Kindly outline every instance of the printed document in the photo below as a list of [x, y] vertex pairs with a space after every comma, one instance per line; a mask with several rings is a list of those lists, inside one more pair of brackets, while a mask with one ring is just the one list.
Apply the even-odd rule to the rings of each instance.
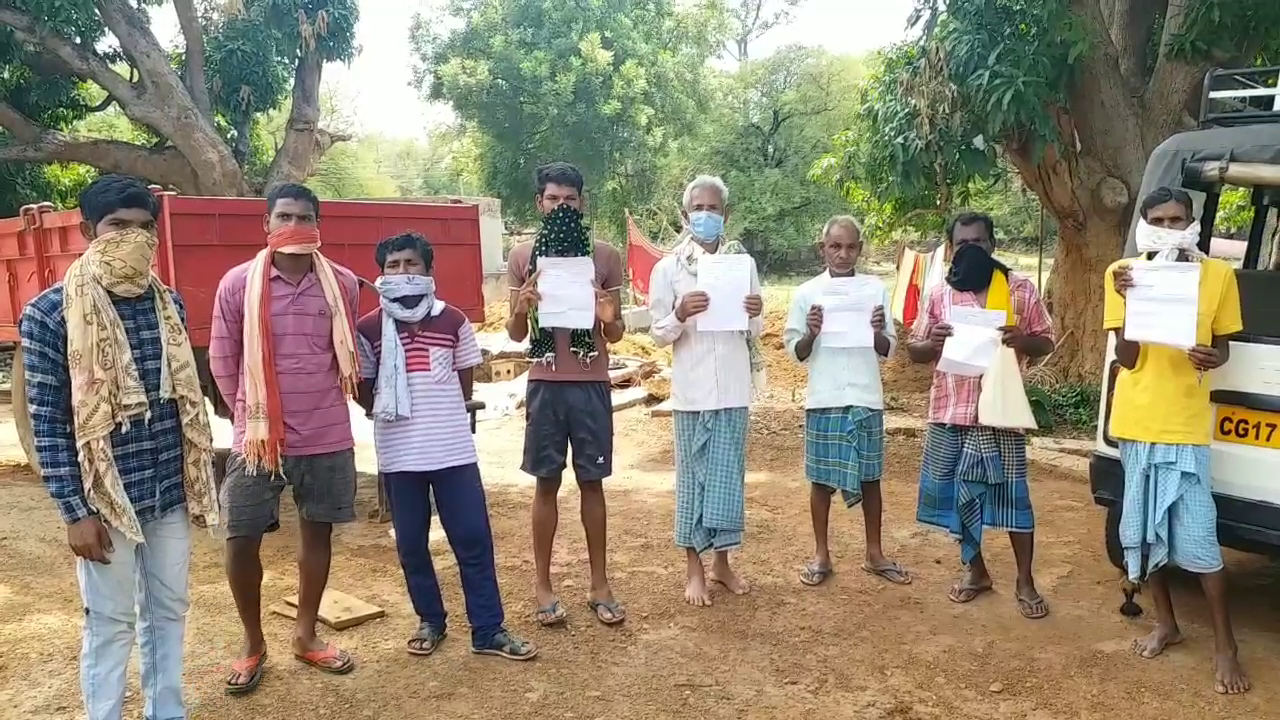
[[594, 264], [591, 257], [539, 257], [537, 261], [538, 278], [537, 289], [540, 296], [537, 309], [539, 326], [548, 328], [589, 329], [594, 327], [596, 319], [595, 311]]
[[1129, 268], [1134, 285], [1126, 291], [1124, 339], [1135, 342], [1156, 344], [1188, 349], [1195, 347], [1198, 316], [1200, 266], [1195, 262], [1134, 262]]
[[820, 341], [823, 346], [843, 348], [874, 348], [874, 334], [871, 324], [872, 313], [877, 304], [883, 301], [883, 296], [875, 286], [860, 277], [849, 277], [831, 278], [824, 286], [817, 304], [823, 308], [823, 320]]
[[697, 330], [707, 332], [730, 331], [748, 331], [748, 318], [744, 303], [745, 299], [751, 292], [751, 256], [744, 254], [704, 254], [697, 260], [697, 289], [707, 294], [709, 301], [707, 310], [695, 316]]

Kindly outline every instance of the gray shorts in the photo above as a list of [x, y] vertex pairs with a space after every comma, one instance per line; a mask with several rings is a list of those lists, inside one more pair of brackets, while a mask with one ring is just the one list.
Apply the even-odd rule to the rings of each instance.
[[560, 478], [567, 465], [570, 447], [576, 480], [580, 482], [600, 481], [611, 475], [613, 450], [613, 413], [610, 386], [607, 381], [528, 381], [526, 395], [526, 419], [522, 471], [537, 478]]
[[283, 475], [249, 475], [243, 456], [233, 452], [227, 462], [225, 478], [220, 489], [220, 504], [228, 538], [259, 536], [279, 529], [279, 499], [286, 485], [292, 485], [295, 504], [302, 519], [313, 522], [337, 524], [355, 521], [356, 472], [353, 448], [329, 453], [305, 456], [286, 456], [283, 460]]

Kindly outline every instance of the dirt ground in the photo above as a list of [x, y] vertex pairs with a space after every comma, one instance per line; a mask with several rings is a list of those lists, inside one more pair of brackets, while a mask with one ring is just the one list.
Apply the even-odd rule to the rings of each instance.
[[[432, 659], [410, 658], [403, 649], [414, 624], [387, 525], [361, 523], [339, 530], [331, 585], [385, 607], [388, 617], [342, 632], [323, 633], [356, 655], [360, 667], [348, 677], [326, 677], [287, 659], [288, 621], [272, 616], [266, 624], [273, 657], [257, 694], [236, 700], [222, 695], [221, 679], [240, 641], [238, 621], [222, 573], [219, 544], [202, 531], [195, 536], [186, 676], [192, 718], [244, 719], [365, 718], [805, 718], [1180, 719], [1274, 717], [1280, 698], [1280, 568], [1259, 557], [1230, 555], [1237, 633], [1256, 688], [1248, 697], [1222, 698], [1212, 693], [1211, 634], [1203, 601], [1187, 581], [1176, 593], [1188, 641], [1157, 661], [1138, 660], [1127, 648], [1146, 623], [1125, 620], [1116, 611], [1121, 598], [1101, 549], [1102, 514], [1091, 505], [1086, 478], [1036, 462], [1032, 471], [1039, 522], [1038, 580], [1054, 614], [1040, 623], [1019, 618], [1012, 598], [1012, 554], [1000, 536], [988, 542], [997, 591], [965, 607], [949, 604], [944, 593], [959, 569], [956, 546], [912, 521], [920, 442], [903, 436], [889, 439], [886, 485], [886, 547], [917, 575], [910, 587], [892, 587], [859, 571], [861, 516], [838, 511], [833, 528], [838, 573], [821, 589], [803, 588], [795, 575], [810, 548], [806, 485], [801, 481], [801, 415], [795, 410], [755, 411], [748, 466], [748, 537], [739, 561], [754, 590], [745, 598], [717, 594], [713, 608], [695, 610], [682, 603], [683, 556], [672, 547], [672, 453], [669, 422], [636, 409], [618, 415], [616, 476], [609, 481], [611, 575], [631, 615], [620, 629], [596, 625], [585, 608], [587, 560], [574, 489], [567, 483], [554, 568], [571, 619], [567, 630], [537, 630], [532, 619], [532, 558], [529, 543], [529, 483], [518, 470], [520, 420], [513, 417], [481, 425], [479, 439], [497, 545], [499, 572], [511, 629], [541, 644], [541, 657], [526, 665], [470, 655], [456, 566], [442, 537], [432, 542], [448, 606], [454, 611], [451, 637]], [[0, 717], [60, 719], [80, 717], [77, 668], [81, 606], [62, 526], [40, 484], [22, 467], [0, 472]], [[264, 542], [265, 598], [278, 598], [295, 591], [294, 522]], [[142, 716], [135, 670], [127, 718]], [[360, 494], [361, 517], [374, 503], [368, 476]]]

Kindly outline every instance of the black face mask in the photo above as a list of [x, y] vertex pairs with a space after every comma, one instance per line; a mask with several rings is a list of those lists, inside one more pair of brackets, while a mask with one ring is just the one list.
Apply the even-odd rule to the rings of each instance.
[[1008, 275], [1009, 269], [979, 245], [967, 244], [954, 251], [951, 266], [945, 280], [953, 289], [963, 292], [982, 292], [989, 287], [993, 272], [1000, 271]]

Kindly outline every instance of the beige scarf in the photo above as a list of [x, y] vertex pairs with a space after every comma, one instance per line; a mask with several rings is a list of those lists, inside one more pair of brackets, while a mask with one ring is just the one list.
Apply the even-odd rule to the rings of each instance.
[[359, 379], [359, 369], [351, 317], [353, 311], [331, 265], [318, 251], [321, 243], [318, 228], [305, 226], [287, 226], [269, 234], [266, 248], [261, 250], [250, 265], [246, 285], [243, 329], [245, 384], [245, 436], [243, 452], [250, 473], [279, 473], [284, 450], [285, 430], [272, 342], [269, 287], [272, 256], [276, 253], [312, 256], [314, 270], [326, 300], [333, 326], [332, 332], [341, 388], [350, 397], [354, 397]]
[[100, 236], [69, 268], [64, 279], [64, 315], [67, 326], [67, 353], [70, 376], [74, 427], [84, 490], [88, 501], [104, 521], [135, 542], [144, 542], [141, 525], [126, 492], [113, 455], [110, 436], [117, 426], [127, 430], [130, 421], [151, 419], [147, 397], [122, 323], [108, 294], [132, 298], [150, 291], [155, 299], [163, 352], [160, 398], [177, 402], [181, 426], [183, 458], [183, 482], [189, 514], [203, 515], [210, 526], [217, 524], [217, 503], [212, 468], [212, 435], [189, 337], [169, 291], [150, 270], [158, 239], [144, 230], [132, 229]]

